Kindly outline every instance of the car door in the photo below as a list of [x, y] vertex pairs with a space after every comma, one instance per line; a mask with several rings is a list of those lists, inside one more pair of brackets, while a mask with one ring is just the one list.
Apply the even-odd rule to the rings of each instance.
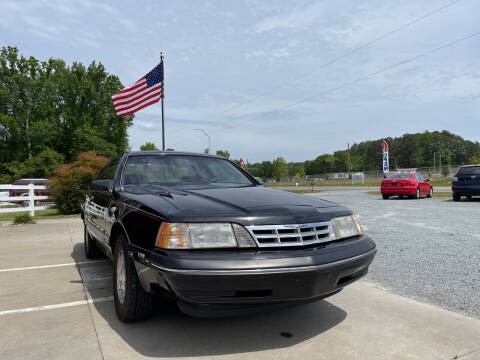
[[[89, 200], [89, 207], [92, 217], [92, 222], [96, 230], [97, 238], [108, 245], [108, 235], [106, 229], [106, 222], [109, 217], [108, 208], [112, 197], [111, 191], [104, 191], [94, 190]], [[96, 180], [112, 180], [112, 185], [114, 179], [115, 173], [119, 162], [119, 158], [111, 160], [101, 171]]]
[[423, 176], [421, 174], [417, 173], [416, 172], [415, 177], [418, 182], [418, 185], [420, 189], [421, 194], [425, 194], [428, 193], [428, 188], [427, 190], [428, 185], [427, 184], [424, 180]]

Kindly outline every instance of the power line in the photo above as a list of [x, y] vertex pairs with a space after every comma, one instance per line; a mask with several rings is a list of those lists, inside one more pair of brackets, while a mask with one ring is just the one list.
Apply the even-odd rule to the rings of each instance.
[[[243, 106], [252, 103], [268, 94], [284, 87], [296, 81], [325, 68], [367, 47], [392, 35], [429, 17], [461, 1], [462, 0], [454, 0], [438, 8], [409, 22], [363, 44], [331, 60], [308, 71], [290, 79], [274, 87], [257, 94], [252, 100], [245, 101], [207, 117], [197, 121], [204, 122], [216, 118], [221, 115], [230, 112]], [[178, 130], [172, 134], [180, 132], [185, 130]]]
[[[460, 43], [480, 35], [480, 31], [476, 32], [456, 40], [442, 45], [416, 55], [408, 58], [396, 63], [383, 68], [339, 85], [319, 93], [294, 102], [278, 110], [286, 110], [310, 100], [326, 95], [361, 81], [380, 74], [406, 64], [423, 57]], [[246, 123], [257, 119], [261, 117], [261, 115], [238, 123], [233, 126], [215, 131], [209, 132], [212, 134], [223, 132], [237, 127]], [[174, 144], [173, 145], [180, 143], [181, 141]], [[188, 138], [184, 140], [191, 139]]]

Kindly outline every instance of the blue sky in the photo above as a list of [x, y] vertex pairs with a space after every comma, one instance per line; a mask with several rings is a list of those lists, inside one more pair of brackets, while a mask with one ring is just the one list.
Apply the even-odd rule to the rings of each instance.
[[[252, 162], [283, 156], [289, 161], [312, 159], [320, 154], [346, 148], [346, 144], [411, 132], [446, 129], [472, 140], [480, 140], [480, 35], [403, 65], [334, 90], [337, 87], [432, 49], [479, 31], [480, 1], [462, 0], [404, 29], [323, 68], [274, 91], [270, 90], [357, 48], [452, 1], [384, 0], [264, 1], [140, 1], [0, 0], [0, 46], [16, 45], [24, 55], [45, 59], [52, 57], [89, 64], [93, 60], [102, 62], [110, 73], [118, 75], [125, 86], [131, 83], [155, 67], [161, 50], [165, 53], [167, 147], [198, 152], [207, 147], [208, 139], [195, 129], [202, 128], [211, 135], [213, 150], [228, 149], [235, 158], [241, 157]], [[133, 151], [148, 140], [161, 147], [161, 110], [158, 104], [137, 113], [128, 138]], [[303, 102], [299, 101], [318, 94], [324, 94]]]

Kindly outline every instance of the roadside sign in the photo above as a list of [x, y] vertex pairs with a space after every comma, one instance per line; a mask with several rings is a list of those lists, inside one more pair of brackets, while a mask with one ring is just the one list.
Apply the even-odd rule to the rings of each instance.
[[300, 173], [296, 173], [295, 177], [296, 175], [296, 178], [300, 178], [301, 176], [301, 174]]
[[389, 169], [389, 159], [388, 146], [387, 142], [383, 140], [382, 142], [383, 160], [383, 168], [384, 178], [386, 178], [388, 177]]

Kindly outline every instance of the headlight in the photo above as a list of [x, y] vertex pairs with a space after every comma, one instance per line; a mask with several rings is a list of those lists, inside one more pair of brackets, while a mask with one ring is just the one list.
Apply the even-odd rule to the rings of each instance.
[[223, 223], [168, 223], [164, 222], [160, 227], [155, 244], [158, 247], [169, 249], [190, 249], [213, 248], [219, 248], [256, 247], [256, 244], [246, 229], [237, 224]]
[[331, 224], [331, 236], [332, 240], [339, 240], [339, 239], [363, 235], [363, 230], [356, 216], [352, 215], [350, 216], [345, 216], [339, 217], [332, 219]]

